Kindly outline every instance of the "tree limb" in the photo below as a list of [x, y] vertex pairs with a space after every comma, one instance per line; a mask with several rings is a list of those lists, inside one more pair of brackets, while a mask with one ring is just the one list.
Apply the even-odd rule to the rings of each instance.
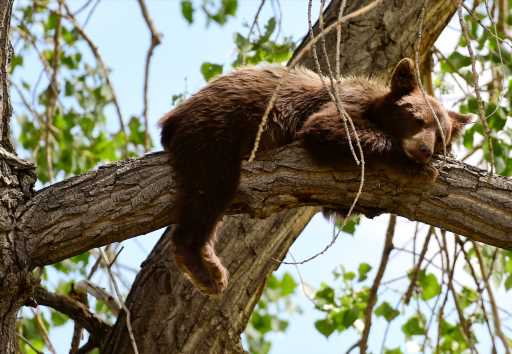
[[70, 318], [77, 322], [93, 336], [100, 338], [104, 338], [110, 327], [91, 312], [89, 310], [86, 305], [69, 297], [49, 292], [44, 287], [39, 286], [34, 289], [34, 298], [39, 305], [48, 306], [66, 315]]
[[[26, 243], [34, 266], [50, 264], [97, 247], [147, 233], [173, 223], [174, 182], [166, 153], [154, 153], [139, 159], [119, 162], [51, 186], [39, 192], [20, 213], [19, 228], [26, 233]], [[484, 243], [504, 248], [512, 248], [512, 181], [508, 178], [488, 175], [480, 169], [449, 159], [444, 166], [436, 183], [430, 186], [419, 185], [401, 186], [385, 176], [380, 169], [368, 166], [365, 186], [356, 210], [370, 216], [388, 212], [436, 226]], [[227, 214], [249, 213], [254, 216], [265, 217], [282, 210], [304, 206], [327, 206], [335, 208], [348, 208], [359, 184], [359, 168], [351, 162], [333, 169], [316, 166], [300, 146], [294, 144], [261, 156], [253, 163], [243, 165], [242, 178], [238, 195]], [[438, 168], [442, 162], [436, 161]]]

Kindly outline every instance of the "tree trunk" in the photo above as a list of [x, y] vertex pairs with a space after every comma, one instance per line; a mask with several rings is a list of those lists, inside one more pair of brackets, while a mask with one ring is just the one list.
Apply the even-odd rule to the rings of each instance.
[[[303, 208], [279, 213], [261, 221], [256, 221], [244, 216], [227, 217], [221, 234], [218, 250], [231, 275], [229, 287], [223, 295], [217, 298], [208, 298], [197, 293], [175, 268], [169, 257], [168, 240], [164, 235], [142, 267], [134, 283], [127, 301], [136, 342], [140, 353], [209, 353], [214, 354], [241, 353], [240, 336], [265, 285], [265, 279], [279, 264], [276, 260], [282, 259], [293, 242], [315, 213], [315, 208]], [[396, 62], [403, 57], [413, 56], [419, 15], [424, 0], [408, 1], [385, 0], [378, 7], [344, 25], [342, 30], [341, 65], [343, 74], [376, 74], [388, 77]], [[455, 3], [450, 0], [440, 0], [431, 3], [426, 10], [421, 54], [430, 47], [455, 11]], [[101, 353], [134, 353], [126, 328], [125, 316], [121, 315], [104, 345]], [[333, 0], [325, 14], [326, 26], [337, 18], [340, 0]], [[333, 62], [336, 33], [331, 33], [327, 38], [327, 48], [332, 64]], [[372, 1], [350, 1], [345, 13], [349, 13], [366, 5]], [[303, 59], [302, 64], [315, 69], [309, 56]], [[303, 48], [307, 38], [296, 52]]]
[[16, 315], [19, 309], [29, 296], [30, 288], [29, 268], [23, 240], [17, 236], [17, 230], [15, 226], [15, 213], [17, 206], [26, 202], [31, 196], [31, 192], [35, 179], [32, 165], [19, 159], [15, 154], [9, 138], [9, 126], [11, 115], [11, 109], [9, 97], [7, 72], [11, 53], [11, 48], [9, 40], [9, 30], [13, 0], [0, 2], [0, 125], [0, 353], [16, 353]]

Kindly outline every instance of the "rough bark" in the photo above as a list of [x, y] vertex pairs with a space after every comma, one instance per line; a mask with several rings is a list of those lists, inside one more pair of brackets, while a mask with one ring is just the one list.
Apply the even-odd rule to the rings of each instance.
[[[241, 352], [239, 335], [244, 329], [249, 316], [261, 293], [266, 278], [275, 267], [274, 256], [282, 256], [315, 212], [310, 207], [280, 213], [261, 221], [252, 220], [247, 217], [238, 216], [226, 218], [218, 249], [231, 273], [231, 285], [222, 297], [215, 299], [206, 299], [193, 290], [183, 278], [173, 269], [170, 276], [164, 263], [168, 253], [168, 246], [164, 237], [156, 246], [151, 256], [144, 264], [133, 286], [128, 299], [128, 306], [132, 314], [134, 333], [142, 353], [208, 353], [217, 354]], [[404, 56], [412, 56], [418, 17], [423, 1], [403, 1], [385, 0], [375, 11], [350, 22], [343, 31], [342, 56], [342, 66], [344, 75], [354, 73], [388, 75], [395, 63]], [[427, 9], [422, 53], [432, 44], [455, 11], [455, 3], [450, 0], [439, 0], [431, 3]], [[120, 317], [103, 349], [107, 353], [131, 353], [124, 317]], [[326, 12], [327, 24], [336, 16], [340, 0], [333, 0]], [[363, 6], [371, 1], [349, 1], [347, 13]], [[334, 33], [328, 37], [328, 51], [332, 54]], [[302, 63], [308, 66], [309, 58]]]
[[[173, 216], [175, 187], [167, 154], [155, 153], [139, 159], [117, 163], [52, 186], [38, 193], [21, 212], [18, 222], [33, 266], [50, 264], [100, 246], [150, 232], [174, 222]], [[367, 165], [363, 192], [356, 206], [356, 211], [372, 216], [386, 211], [451, 231], [494, 246], [512, 249], [512, 181], [508, 178], [488, 175], [483, 171], [452, 159], [446, 161], [436, 160], [434, 164], [442, 171], [438, 180], [432, 185], [419, 184], [403, 185], [386, 176], [378, 166]], [[298, 143], [259, 156], [255, 163], [244, 163], [239, 193], [227, 214], [248, 214], [259, 217], [267, 217], [282, 210], [307, 206], [325, 206], [348, 209], [359, 186], [360, 172], [356, 165], [350, 161], [334, 168], [317, 167]]]
[[18, 206], [28, 200], [31, 195], [31, 189], [35, 179], [32, 165], [19, 159], [13, 152], [12, 144], [9, 139], [9, 123], [11, 116], [11, 108], [9, 98], [7, 72], [11, 54], [9, 38], [10, 19], [13, 1], [1, 1], [0, 6], [0, 353], [14, 353], [16, 349], [16, 341], [15, 328], [17, 311], [21, 307], [28, 295], [30, 288], [30, 279], [28, 275], [28, 263], [24, 245], [15, 228], [15, 212]]

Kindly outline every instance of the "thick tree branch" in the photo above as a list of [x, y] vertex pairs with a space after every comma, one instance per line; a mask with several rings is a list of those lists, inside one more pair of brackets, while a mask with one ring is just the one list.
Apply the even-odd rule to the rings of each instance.
[[37, 304], [50, 307], [66, 315], [78, 323], [84, 328], [93, 336], [97, 338], [104, 338], [110, 327], [91, 312], [89, 310], [84, 304], [67, 296], [60, 295], [47, 291], [44, 287], [39, 286], [34, 289], [34, 299], [36, 300]]
[[[155, 153], [136, 160], [123, 161], [54, 185], [39, 192], [27, 205], [19, 219], [20, 232], [25, 232], [27, 245], [34, 266], [53, 263], [96, 247], [150, 232], [173, 222], [173, 201], [175, 188], [166, 153]], [[381, 170], [368, 166], [365, 186], [356, 210], [365, 214], [372, 215], [388, 212], [440, 227], [478, 241], [504, 248], [512, 248], [512, 180], [498, 176], [489, 176], [481, 170], [454, 160], [448, 160], [443, 169], [437, 182], [431, 186], [419, 185], [398, 185], [383, 174]], [[260, 217], [265, 217], [282, 210], [304, 206], [320, 205], [347, 208], [351, 203], [359, 183], [359, 168], [350, 162], [335, 169], [318, 167], [301, 147], [295, 144], [262, 156], [254, 163], [244, 164], [241, 185], [238, 195], [228, 214], [247, 213]]]

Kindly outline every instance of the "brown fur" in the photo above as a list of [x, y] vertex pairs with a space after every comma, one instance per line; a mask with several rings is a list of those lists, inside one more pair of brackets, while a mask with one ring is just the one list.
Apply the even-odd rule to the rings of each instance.
[[[170, 160], [176, 174], [177, 190], [176, 202], [177, 220], [172, 235], [176, 263], [198, 288], [207, 294], [219, 294], [227, 285], [227, 272], [216, 255], [214, 249], [217, 230], [224, 212], [234, 197], [239, 184], [241, 161], [248, 156], [253, 146], [258, 126], [269, 100], [287, 69], [279, 67], [241, 69], [216, 79], [175, 109], [162, 118], [162, 144], [171, 154]], [[366, 157], [393, 161], [405, 171], [415, 170], [420, 175], [432, 170], [424, 167], [434, 152], [443, 150], [438, 140], [439, 133], [433, 117], [418, 88], [411, 60], [403, 59], [396, 68], [391, 81], [391, 89], [376, 81], [360, 78], [344, 78], [339, 85], [339, 98], [355, 125]], [[305, 147], [319, 163], [334, 164], [341, 159], [349, 157], [348, 137], [335, 105], [331, 102], [319, 76], [308, 69], [293, 69], [283, 81], [259, 146], [260, 151], [271, 149], [301, 139]], [[448, 113], [436, 99], [428, 97], [442, 124], [448, 145], [468, 119], [456, 113]], [[429, 179], [435, 178], [435, 173], [428, 172]]]

